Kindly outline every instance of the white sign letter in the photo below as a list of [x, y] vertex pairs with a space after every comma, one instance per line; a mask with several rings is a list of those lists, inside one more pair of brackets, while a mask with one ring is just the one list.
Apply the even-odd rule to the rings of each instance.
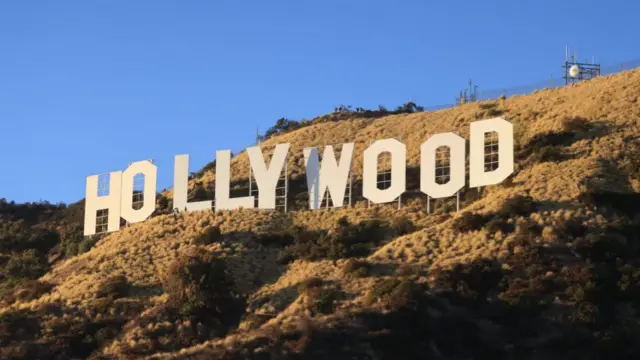
[[319, 208], [323, 197], [327, 190], [335, 208], [343, 206], [344, 199], [348, 177], [351, 171], [354, 147], [354, 143], [344, 143], [342, 147], [339, 164], [337, 163], [333, 148], [331, 145], [325, 147], [321, 166], [319, 163], [317, 148], [306, 148], [303, 150], [306, 167], [306, 174], [309, 193], [310, 210]]
[[216, 170], [215, 187], [216, 191], [215, 196], [216, 201], [215, 206], [216, 210], [232, 210], [240, 208], [254, 208], [255, 202], [254, 196], [249, 196], [237, 198], [230, 198], [230, 164], [231, 154], [230, 150], [216, 151]]
[[[375, 142], [365, 150], [364, 155], [363, 184], [363, 196], [373, 203], [383, 203], [390, 202], [396, 199], [405, 191], [406, 185], [406, 145], [395, 139], [386, 139], [384, 140], [379, 140]], [[383, 190], [379, 189], [377, 185], [377, 174], [378, 156], [384, 152], [389, 152], [392, 158], [391, 173], [391, 186]]]
[[[122, 188], [121, 211], [121, 217], [131, 224], [144, 221], [154, 212], [155, 208], [157, 173], [157, 166], [148, 161], [141, 161], [131, 164], [122, 174]], [[143, 206], [139, 209], [133, 209], [133, 201], [134, 179], [137, 174], [142, 174], [144, 177], [144, 189], [142, 194]]]
[[[438, 134], [433, 136], [421, 145], [420, 176], [420, 188], [422, 192], [428, 195], [432, 198], [444, 198], [452, 196], [464, 186], [465, 182], [465, 152], [466, 148], [465, 139], [453, 133]], [[450, 177], [448, 182], [444, 184], [440, 184], [436, 182], [436, 150], [443, 146], [448, 147], [450, 156], [449, 159]]]
[[258, 205], [260, 209], [275, 209], [276, 203], [276, 188], [284, 167], [289, 149], [289, 144], [278, 144], [275, 148], [268, 169], [265, 163], [264, 157], [260, 147], [256, 146], [247, 148], [247, 153], [249, 158], [250, 164], [259, 192], [258, 196], [259, 200]]
[[88, 236], [96, 234], [96, 219], [98, 210], [108, 210], [108, 217], [107, 232], [112, 232], [119, 231], [120, 227], [121, 186], [121, 171], [118, 171], [109, 173], [109, 194], [105, 196], [98, 196], [98, 185], [99, 175], [88, 176], [86, 182], [85, 208], [84, 235]]
[[173, 207], [181, 211], [187, 210], [188, 212], [204, 210], [211, 210], [212, 204], [211, 200], [202, 201], [190, 203], [187, 202], [188, 197], [187, 193], [188, 191], [189, 155], [187, 154], [175, 156], [174, 165]]
[[[501, 118], [493, 118], [491, 119], [472, 122], [470, 126], [470, 187], [477, 187], [496, 184], [500, 183], [513, 173], [514, 169], [514, 150], [513, 125], [509, 122]], [[492, 171], [485, 172], [485, 133], [496, 132], [498, 135], [498, 159], [499, 163], [498, 168]]]

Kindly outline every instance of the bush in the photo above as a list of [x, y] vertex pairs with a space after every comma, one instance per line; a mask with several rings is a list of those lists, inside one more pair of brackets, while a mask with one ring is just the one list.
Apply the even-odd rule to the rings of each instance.
[[407, 307], [412, 308], [416, 306], [419, 293], [419, 287], [411, 280], [400, 280], [391, 278], [393, 279], [384, 279], [376, 282], [365, 298], [365, 304], [370, 305], [380, 302], [387, 306], [394, 308], [402, 308]]
[[299, 294], [303, 294], [320, 287], [324, 284], [324, 282], [321, 278], [317, 277], [311, 277], [306, 279], [299, 284], [298, 290]]
[[9, 260], [5, 266], [4, 271], [6, 276], [16, 278], [30, 278], [32, 279], [37, 278], [45, 274], [48, 270], [48, 262], [37, 251], [32, 249], [19, 254], [14, 254]]
[[123, 275], [115, 275], [108, 278], [103, 282], [100, 285], [95, 295], [100, 298], [109, 298], [114, 299], [126, 296], [129, 290], [130, 286], [125, 276]]
[[53, 289], [54, 285], [36, 280], [29, 280], [17, 286], [14, 290], [13, 294], [16, 299], [24, 302], [34, 300], [47, 293]]
[[478, 231], [487, 223], [489, 219], [485, 216], [478, 214], [473, 213], [466, 211], [461, 214], [461, 216], [455, 220], [453, 224], [453, 228], [457, 231], [461, 232]]
[[70, 257], [78, 255], [79, 249], [79, 245], [84, 239], [82, 233], [75, 232], [68, 235], [62, 240], [61, 245], [61, 250], [62, 254], [66, 257]]
[[97, 241], [91, 238], [84, 238], [78, 245], [78, 255], [88, 252], [95, 244]]
[[169, 212], [173, 209], [172, 208], [173, 201], [171, 200], [167, 197], [161, 194], [158, 194], [156, 204], [156, 209], [157, 209], [162, 212]]
[[206, 317], [211, 316], [218, 318], [225, 318], [227, 312], [236, 310], [237, 301], [232, 282], [225, 263], [222, 259], [216, 258], [209, 252], [201, 252], [182, 256], [170, 266], [164, 280], [163, 285], [165, 291], [169, 296], [168, 304], [179, 311], [183, 315], [201, 315]]
[[207, 245], [215, 243], [220, 241], [224, 238], [219, 227], [215, 226], [210, 228], [202, 235], [198, 237], [194, 240], [194, 245]]
[[321, 289], [320, 291], [316, 292], [309, 298], [311, 306], [310, 310], [315, 314], [329, 314], [333, 313], [335, 308], [335, 304], [338, 299], [338, 293], [332, 289]]
[[402, 236], [411, 233], [415, 231], [415, 225], [410, 219], [405, 216], [401, 216], [397, 217], [394, 217], [392, 221], [390, 226], [393, 232], [398, 236]]
[[300, 122], [291, 120], [284, 118], [279, 118], [274, 126], [268, 129], [262, 137], [263, 140], [269, 139], [270, 137], [291, 131], [296, 129], [300, 127]]
[[333, 313], [335, 301], [337, 301], [339, 297], [339, 293], [330, 286], [326, 286], [325, 282], [321, 279], [317, 277], [311, 277], [300, 283], [298, 290], [300, 296], [304, 296], [306, 310], [307, 309], [313, 314], [328, 314]]
[[587, 119], [580, 117], [576, 117], [574, 118], [570, 118], [564, 119], [562, 124], [564, 132], [570, 132], [576, 134], [583, 134], [587, 132], [592, 128], [592, 124]]
[[581, 237], [585, 235], [587, 230], [585, 226], [579, 221], [575, 219], [571, 219], [567, 220], [563, 219], [558, 219], [555, 223], [555, 227], [557, 231], [559, 231], [560, 235], [566, 237], [576, 238]]
[[537, 211], [537, 205], [533, 198], [529, 196], [518, 195], [514, 197], [509, 199], [505, 202], [497, 213], [497, 215], [506, 218], [512, 216], [527, 216]]
[[377, 220], [370, 220], [364, 221], [356, 225], [350, 224], [345, 218], [341, 218], [338, 222], [336, 228], [331, 232], [321, 231], [323, 232], [313, 231], [299, 230], [294, 234], [295, 238], [292, 244], [286, 247], [280, 256], [280, 262], [285, 263], [298, 259], [310, 260], [331, 259], [335, 260], [343, 258], [367, 256], [371, 248], [380, 243], [388, 231], [383, 225], [383, 223]]
[[499, 231], [505, 234], [510, 233], [514, 231], [514, 225], [501, 217], [495, 216], [486, 223], [486, 230], [490, 233], [495, 233]]
[[66, 244], [64, 248], [64, 256], [67, 257], [72, 257], [78, 255], [78, 253], [79, 243], [75, 242], [71, 242], [71, 243]]
[[369, 273], [371, 266], [368, 262], [364, 261], [360, 261], [351, 259], [345, 263], [342, 270], [345, 277], [349, 276], [358, 278], [362, 277], [366, 277]]
[[44, 255], [60, 243], [60, 237], [58, 231], [47, 229], [32, 229], [26, 226], [23, 221], [8, 221], [0, 224], [0, 252], [10, 253], [11, 252], [23, 252], [28, 250], [32, 250], [39, 254]]

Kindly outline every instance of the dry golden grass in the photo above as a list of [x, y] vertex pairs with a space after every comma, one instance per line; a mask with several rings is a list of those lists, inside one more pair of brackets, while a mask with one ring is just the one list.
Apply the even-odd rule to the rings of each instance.
[[[193, 240], [215, 225], [223, 232], [234, 236], [231, 245], [212, 244], [207, 247], [228, 259], [239, 291], [252, 293], [252, 298], [271, 297], [270, 301], [254, 312], [279, 314], [264, 326], [281, 324], [305, 315], [295, 288], [302, 280], [315, 276], [341, 283], [343, 291], [356, 295], [353, 301], [345, 301], [341, 307], [357, 306], [375, 278], [345, 278], [341, 271], [343, 261], [295, 262], [283, 268], [276, 264], [277, 250], [247, 247], [248, 232], [266, 231], [278, 226], [276, 213], [253, 210], [241, 210], [232, 212], [201, 212], [159, 216], [106, 236], [88, 252], [58, 264], [41, 279], [58, 285], [53, 291], [34, 301], [13, 304], [11, 308], [31, 308], [58, 301], [81, 308], [94, 297], [99, 283], [111, 275], [124, 274], [132, 285], [147, 289], [160, 287], [162, 275], [179, 254], [194, 248]], [[496, 185], [484, 189], [483, 197], [464, 209], [482, 214], [499, 209], [505, 200], [519, 194], [528, 196], [547, 205], [529, 217], [543, 228], [543, 239], [553, 241], [553, 219], [577, 219], [586, 224], [600, 224], [605, 220], [573, 202], [584, 189], [583, 181], [598, 174], [613, 191], [630, 184], [636, 192], [640, 190], [640, 179], [626, 178], [623, 172], [602, 171], [599, 161], [605, 159], [620, 166], [628, 155], [623, 144], [638, 139], [640, 132], [640, 69], [553, 90], [543, 90], [530, 95], [494, 101], [504, 117], [514, 124], [519, 143], [524, 144], [535, 135], [550, 131], [561, 131], [564, 120], [580, 117], [610, 130], [576, 142], [567, 149], [575, 158], [557, 163], [547, 162], [520, 168], [511, 186]], [[420, 145], [431, 134], [458, 130], [463, 137], [468, 137], [469, 122], [484, 118], [479, 102], [434, 112], [390, 116], [374, 120], [361, 119], [313, 125], [266, 141], [263, 148], [268, 149], [278, 143], [290, 143], [289, 177], [304, 176], [302, 148], [349, 142], [356, 142], [355, 175], [362, 174], [362, 153], [372, 140], [399, 137], [407, 146], [407, 167], [418, 166]], [[456, 232], [452, 226], [456, 214], [428, 216], [422, 202], [413, 201], [399, 210], [393, 205], [376, 206], [380, 218], [407, 215], [418, 227], [419, 231], [391, 240], [368, 258], [373, 263], [399, 262], [446, 266], [481, 258], [499, 258], [508, 254], [514, 235], [490, 234], [483, 230], [465, 233]], [[331, 228], [341, 216], [347, 216], [351, 222], [372, 218], [372, 210], [361, 204], [351, 208], [312, 211], [294, 211], [290, 213], [293, 223], [311, 229]], [[232, 179], [246, 181], [249, 167], [246, 152], [232, 159]], [[223, 344], [241, 336], [235, 335], [225, 340], [216, 340], [174, 355], [158, 355], [154, 358], [170, 359], [193, 353], [212, 344]], [[137, 330], [133, 329], [104, 352], [117, 354], [118, 341], [144, 342]], [[190, 181], [190, 187], [200, 184], [212, 188], [216, 176], [208, 171], [203, 177]], [[152, 302], [163, 303], [167, 297], [148, 290]]]

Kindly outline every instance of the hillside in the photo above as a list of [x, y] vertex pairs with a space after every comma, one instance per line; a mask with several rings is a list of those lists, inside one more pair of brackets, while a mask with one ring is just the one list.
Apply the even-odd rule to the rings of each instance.
[[[314, 121], [299, 129], [269, 138], [263, 144], [266, 153], [277, 143], [290, 143], [289, 171], [291, 195], [288, 214], [251, 210], [166, 214], [172, 192], [165, 192], [156, 217], [97, 239], [83, 251], [66, 251], [79, 226], [79, 204], [28, 224], [18, 224], [20, 215], [3, 220], [3, 244], [17, 240], [11, 226], [20, 226], [20, 235], [42, 227], [60, 232], [41, 253], [49, 255], [48, 265], [27, 249], [2, 246], [3, 282], [12, 277], [6, 268], [29, 269], [37, 262], [40, 273], [20, 270], [8, 286], [25, 283], [3, 297], [0, 312], [0, 358], [31, 359], [39, 358], [268, 359], [397, 359], [481, 359], [640, 358], [640, 258], [640, 69], [556, 89], [547, 89], [528, 95], [471, 104], [438, 111], [336, 121]], [[465, 189], [458, 214], [450, 200], [432, 202], [432, 214], [426, 212], [426, 196], [418, 194], [419, 145], [432, 134], [457, 130], [468, 139], [469, 122], [500, 115], [513, 123], [516, 135], [516, 172], [504, 184], [478, 189]], [[307, 212], [302, 148], [338, 144], [355, 141], [354, 207]], [[395, 203], [368, 207], [359, 190], [363, 150], [372, 140], [397, 137], [407, 145], [408, 191], [399, 210]], [[248, 194], [249, 160], [244, 152], [232, 159], [233, 195]], [[213, 199], [215, 173], [206, 171], [190, 181], [190, 199]]]

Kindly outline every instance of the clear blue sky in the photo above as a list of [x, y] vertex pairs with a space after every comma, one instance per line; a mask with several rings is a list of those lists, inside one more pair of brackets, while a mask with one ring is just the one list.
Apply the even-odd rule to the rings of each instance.
[[640, 58], [638, 28], [639, 0], [617, 1], [427, 1], [409, 0], [235, 1], [6, 1], [0, 2], [0, 196], [20, 202], [41, 200], [75, 202], [84, 196], [85, 176], [123, 169], [131, 162], [154, 157], [159, 167], [159, 189], [173, 185], [173, 155], [189, 153], [193, 172], [212, 159], [216, 150], [243, 148], [253, 142], [256, 126], [263, 131], [281, 117], [293, 119], [309, 118], [331, 111], [335, 105], [344, 104], [372, 108], [382, 104], [395, 107], [412, 97], [419, 105], [449, 104], [471, 76], [483, 89], [519, 86], [559, 75], [567, 43], [586, 59], [595, 54], [603, 66]]

